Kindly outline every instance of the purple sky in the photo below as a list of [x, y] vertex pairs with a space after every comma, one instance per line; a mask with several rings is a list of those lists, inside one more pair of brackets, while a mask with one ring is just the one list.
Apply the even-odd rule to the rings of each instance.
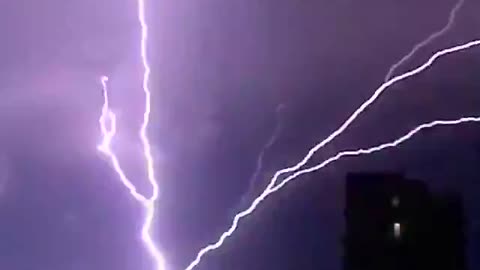
[[[444, 25], [454, 1], [412, 0], [331, 1], [321, 0], [249, 0], [235, 1], [213, 0], [147, 0], [150, 31], [149, 54], [153, 69], [151, 85], [154, 104], [150, 131], [162, 194], [158, 207], [155, 238], [161, 243], [172, 269], [183, 269], [192, 259], [200, 247], [217, 238], [229, 222], [229, 215], [246, 189], [259, 152], [275, 126], [275, 108], [282, 102], [282, 135], [265, 158], [265, 177], [280, 168], [297, 161], [314, 144], [334, 130], [382, 81], [390, 66], [408, 52], [414, 44]], [[151, 261], [139, 241], [138, 232], [141, 225], [141, 208], [132, 200], [95, 147], [100, 138], [97, 122], [102, 102], [100, 75], [109, 75], [113, 110], [119, 115], [119, 131], [114, 146], [130, 177], [144, 193], [149, 193], [137, 132], [142, 119], [143, 101], [136, 2], [132, 0], [14, 0], [0, 3], [0, 171], [0, 268], [16, 270], [44, 269], [59, 270], [152, 269]], [[198, 269], [288, 269], [288, 263], [297, 263], [315, 246], [322, 269], [340, 270], [343, 194], [343, 177], [347, 171], [366, 169], [399, 169], [426, 180], [435, 188], [455, 188], [463, 193], [469, 220], [469, 262], [473, 270], [480, 265], [480, 235], [480, 203], [477, 195], [480, 191], [480, 129], [471, 124], [460, 127], [439, 128], [421, 135], [400, 149], [339, 163], [291, 185], [264, 205], [219, 252], [212, 253]], [[476, 48], [442, 59], [424, 74], [394, 86], [342, 136], [314, 158], [317, 162], [342, 149], [376, 144], [395, 138], [418, 124], [438, 118], [456, 118], [462, 115], [480, 115], [480, 49]], [[480, 37], [479, 2], [466, 0], [453, 30], [420, 52], [409, 64], [409, 68], [423, 62], [435, 50]]]

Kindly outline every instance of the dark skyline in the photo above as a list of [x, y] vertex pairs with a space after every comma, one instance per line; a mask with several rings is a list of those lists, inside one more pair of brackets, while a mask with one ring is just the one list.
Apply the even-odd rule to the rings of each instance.
[[[259, 153], [275, 127], [277, 104], [284, 104], [282, 130], [274, 147], [265, 153], [261, 184], [277, 170], [297, 162], [309, 148], [332, 132], [380, 85], [389, 67], [409, 51], [413, 45], [443, 26], [455, 1], [371, 1], [367, 3], [345, 0], [339, 1], [287, 0], [265, 1], [177, 0], [147, 1], [150, 30], [149, 50], [152, 67], [153, 112], [150, 133], [162, 192], [157, 214], [155, 238], [161, 244], [172, 269], [183, 269], [201, 247], [217, 238], [230, 222], [231, 211], [246, 190]], [[97, 122], [102, 100], [98, 78], [106, 73], [111, 79], [112, 104], [119, 116], [119, 133], [115, 146], [123, 164], [142, 192], [149, 192], [136, 133], [143, 108], [138, 47], [139, 28], [136, 19], [136, 1], [17, 0], [0, 2], [0, 60], [1, 182], [0, 203], [0, 268], [26, 270], [34, 268], [59, 269], [152, 269], [150, 259], [137, 238], [142, 210], [128, 195], [105, 160], [97, 153], [95, 147], [100, 138]], [[238, 269], [287, 268], [290, 251], [303, 257], [302, 248], [312, 237], [321, 241], [309, 243], [319, 250], [321, 269], [341, 270], [341, 245], [344, 174], [354, 170], [402, 170], [425, 181], [433, 189], [451, 188], [462, 193], [468, 218], [468, 267], [476, 270], [480, 263], [480, 208], [479, 193], [480, 128], [473, 123], [455, 127], [439, 127], [421, 133], [400, 148], [335, 163], [313, 174], [302, 177], [266, 201], [255, 214], [243, 221], [239, 230], [222, 249], [207, 256], [198, 269], [221, 269], [226, 260]], [[341, 136], [317, 153], [310, 164], [320, 162], [340, 150], [370, 146], [394, 139], [419, 124], [439, 118], [454, 119], [464, 115], [479, 115], [480, 95], [480, 49], [474, 48], [442, 59], [422, 74], [393, 86]], [[418, 53], [400, 72], [424, 62], [434, 51], [480, 37], [479, 2], [466, 0], [451, 31]]]

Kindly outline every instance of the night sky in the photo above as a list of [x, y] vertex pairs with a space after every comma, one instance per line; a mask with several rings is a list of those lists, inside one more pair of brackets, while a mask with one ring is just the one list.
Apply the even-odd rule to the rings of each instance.
[[[184, 269], [204, 245], [215, 240], [227, 227], [240, 199], [246, 192], [260, 152], [277, 125], [281, 126], [278, 139], [266, 153], [255, 191], [260, 192], [275, 171], [295, 163], [305, 155], [309, 148], [330, 134], [381, 84], [389, 68], [416, 44], [445, 24], [455, 0], [371, 0], [367, 1], [331, 0], [147, 0], [150, 40], [148, 45], [152, 71], [153, 111], [149, 134], [152, 142], [161, 194], [157, 209], [154, 237], [161, 246], [171, 270]], [[143, 211], [117, 179], [108, 162], [95, 148], [101, 137], [97, 122], [103, 101], [99, 77], [108, 74], [112, 108], [118, 115], [119, 132], [113, 145], [129, 176], [144, 194], [151, 192], [145, 173], [140, 141], [137, 135], [142, 119], [144, 97], [141, 89], [142, 71], [139, 55], [139, 30], [136, 0], [0, 0], [0, 269], [25, 270], [38, 269], [61, 270], [151, 270], [154, 266], [139, 238]], [[480, 269], [480, 127], [472, 123], [454, 127], [440, 127], [423, 132], [401, 147], [358, 158], [348, 158], [295, 181], [265, 201], [255, 214], [241, 222], [240, 229], [221, 249], [208, 255], [198, 268], [202, 270], [245, 269], [308, 269], [308, 262], [315, 262], [318, 269], [341, 270], [345, 173], [352, 171], [373, 170], [403, 170], [408, 176], [425, 180], [433, 190], [456, 190], [462, 193], [468, 220], [468, 263], [471, 269]], [[371, 146], [395, 139], [419, 124], [437, 119], [455, 119], [465, 115], [480, 115], [480, 47], [441, 58], [424, 73], [394, 85], [342, 135], [314, 156], [310, 166], [342, 150]], [[451, 31], [423, 49], [399, 71], [405, 71], [422, 63], [437, 50], [480, 38], [480, 0], [466, 0]], [[275, 112], [280, 103], [284, 109]]]

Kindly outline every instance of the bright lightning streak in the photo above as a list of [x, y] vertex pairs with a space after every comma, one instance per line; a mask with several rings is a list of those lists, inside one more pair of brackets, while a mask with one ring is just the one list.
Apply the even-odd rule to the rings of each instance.
[[433, 33], [420, 43], [416, 44], [408, 54], [401, 58], [398, 62], [391, 66], [384, 80], [386, 82], [391, 79], [396, 69], [403, 64], [410, 58], [414, 55], [422, 48], [444, 34], [450, 29], [453, 24], [455, 20], [456, 15], [458, 11], [462, 6], [466, 0], [459, 0], [450, 12], [447, 24], [441, 29]]
[[100, 128], [103, 138], [102, 142], [96, 148], [108, 157], [115, 171], [124, 185], [129, 190], [131, 195], [145, 207], [147, 213], [146, 216], [142, 231], [142, 239], [147, 248], [154, 258], [157, 265], [157, 270], [164, 270], [164, 260], [160, 253], [156, 248], [148, 232], [149, 225], [153, 219], [154, 199], [148, 199], [137, 192], [135, 187], [127, 177], [120, 165], [117, 157], [111, 148], [111, 143], [116, 133], [116, 115], [109, 109], [108, 89], [107, 87], [108, 77], [104, 76], [101, 79], [103, 89], [104, 103], [102, 107], [102, 113], [99, 119]]
[[145, 109], [143, 117], [143, 122], [140, 131], [140, 137], [143, 144], [145, 159], [146, 157], [148, 178], [153, 189], [151, 200], [156, 200], [158, 196], [159, 191], [158, 185], [155, 179], [153, 159], [151, 152], [151, 147], [147, 135], [147, 130], [149, 122], [151, 110], [151, 92], [149, 88], [149, 78], [151, 71], [151, 69], [148, 62], [147, 55], [148, 27], [145, 17], [145, 0], [138, 0], [138, 17], [141, 28], [141, 56], [143, 68], [144, 68], [143, 81], [142, 83], [145, 96]]
[[[414, 69], [395, 77], [384, 83], [375, 91], [373, 95], [351, 114], [343, 124], [326, 138], [309, 150], [307, 154], [300, 162], [293, 166], [277, 171], [274, 175], [266, 189], [259, 198], [264, 194], [270, 192], [275, 185], [279, 176], [283, 174], [296, 171], [306, 164], [311, 157], [320, 149], [344, 132], [356, 118], [376, 100], [387, 88], [395, 83], [416, 75], [428, 68], [439, 58], [452, 53], [461, 51], [480, 45], [480, 39], [438, 51], [432, 56], [422, 65]], [[257, 205], [261, 200], [257, 202], [257, 198], [250, 208], [237, 214], [234, 218], [228, 230], [223, 233], [217, 241], [204, 247], [197, 254], [195, 260], [191, 262], [185, 270], [191, 270], [198, 265], [205, 254], [218, 248], [222, 245], [227, 237], [231, 236], [237, 227], [240, 219], [248, 215], [254, 211]]]
[[437, 120], [422, 124], [409, 131], [409, 132], [393, 141], [369, 148], [363, 149], [351, 150], [340, 152], [317, 165], [309, 168], [298, 171], [286, 178], [279, 184], [267, 191], [256, 199], [250, 208], [254, 209], [258, 204], [270, 194], [276, 192], [284, 186], [290, 181], [299, 176], [316, 171], [323, 168], [329, 164], [342, 158], [343, 157], [366, 155], [386, 149], [396, 147], [412, 138], [416, 134], [424, 129], [432, 128], [436, 126], [448, 126], [471, 122], [480, 122], [480, 116], [474, 116], [470, 117], [464, 117], [453, 120]]
[[[222, 244], [225, 239], [233, 233], [238, 226], [238, 223], [240, 219], [252, 213], [261, 202], [271, 194], [279, 190], [292, 180], [304, 174], [310, 173], [321, 169], [333, 162], [338, 160], [343, 157], [365, 155], [380, 151], [389, 148], [397, 147], [399, 145], [410, 139], [421, 130], [441, 125], [456, 125], [469, 122], [480, 122], [480, 116], [475, 117], [465, 117], [454, 120], [438, 120], [423, 124], [418, 126], [396, 140], [366, 149], [351, 150], [340, 152], [317, 165], [306, 169], [300, 170], [291, 175], [282, 181], [281, 183], [270, 189], [266, 189], [262, 194], [253, 201], [249, 208], [241, 212], [235, 216], [233, 224], [226, 233], [224, 233], [218, 242], [214, 245], [209, 246], [208, 249], [204, 249], [204, 253], [217, 248]], [[196, 265], [192, 265], [187, 269], [190, 269]]]
[[[112, 139], [116, 132], [116, 119], [115, 115], [109, 108], [109, 104], [107, 86], [108, 77], [104, 76], [101, 79], [104, 97], [104, 104], [102, 108], [102, 114], [99, 120], [100, 127], [103, 137], [102, 143], [98, 146], [98, 150], [110, 158], [113, 167], [123, 184], [129, 189], [130, 193], [137, 201], [141, 202], [146, 211], [146, 216], [142, 228], [142, 240], [155, 262], [157, 270], [165, 270], [165, 261], [163, 256], [152, 239], [150, 232], [154, 217], [155, 211], [155, 204], [159, 194], [159, 188], [155, 177], [153, 157], [151, 153], [151, 146], [148, 139], [147, 132], [150, 117], [151, 107], [151, 93], [149, 87], [149, 78], [151, 70], [148, 62], [147, 55], [148, 27], [145, 16], [145, 0], [138, 0], [138, 19], [141, 29], [141, 39], [140, 43], [141, 47], [141, 56], [142, 64], [144, 69], [142, 85], [145, 96], [145, 110], [143, 116], [143, 121], [140, 130], [139, 135], [142, 142], [146, 163], [148, 180], [152, 187], [152, 194], [149, 199], [137, 192], [135, 186], [130, 182], [121, 168], [118, 160], [110, 146]], [[111, 125], [107, 128], [107, 120]]]
[[158, 270], [165, 270], [165, 259], [155, 244], [150, 234], [155, 212], [155, 204], [159, 195], [159, 188], [155, 177], [153, 157], [151, 153], [151, 146], [148, 139], [147, 132], [150, 117], [151, 107], [151, 92], [149, 88], [149, 78], [151, 70], [148, 62], [147, 53], [148, 31], [148, 27], [145, 14], [145, 0], [138, 0], [138, 19], [141, 29], [141, 39], [140, 43], [141, 47], [141, 59], [144, 70], [143, 79], [143, 89], [145, 96], [145, 109], [143, 117], [143, 122], [139, 133], [143, 146], [146, 163], [148, 179], [152, 187], [152, 194], [146, 205], [147, 212], [142, 231], [142, 238], [147, 248], [154, 259]]
[[283, 188], [287, 183], [304, 174], [310, 173], [321, 169], [333, 162], [342, 158], [342, 157], [366, 155], [386, 149], [396, 147], [410, 139], [419, 132], [424, 129], [431, 128], [442, 125], [456, 125], [469, 122], [480, 122], [480, 117], [465, 117], [454, 120], [438, 120], [423, 124], [418, 126], [399, 138], [391, 142], [365, 149], [350, 150], [337, 153], [336, 155], [329, 158], [318, 165], [298, 171], [286, 178], [273, 188], [264, 190], [264, 192], [253, 201], [250, 207], [236, 215], [229, 230], [225, 232], [215, 244], [207, 246], [206, 248], [202, 249], [200, 254], [195, 261], [191, 263], [187, 269], [192, 269], [199, 263], [202, 256], [208, 252], [217, 249], [222, 245], [226, 238], [230, 236], [235, 231], [238, 226], [240, 219], [252, 213], [262, 201], [266, 199], [271, 194]]

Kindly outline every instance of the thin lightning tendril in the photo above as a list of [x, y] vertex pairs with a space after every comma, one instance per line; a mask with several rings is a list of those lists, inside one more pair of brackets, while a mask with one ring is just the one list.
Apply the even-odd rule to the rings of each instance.
[[262, 148], [257, 158], [256, 166], [254, 171], [252, 175], [249, 180], [249, 185], [245, 194], [241, 197], [237, 206], [235, 210], [236, 211], [241, 207], [242, 207], [248, 198], [255, 190], [255, 185], [258, 177], [263, 167], [263, 163], [264, 157], [266, 153], [274, 144], [276, 142], [280, 132], [281, 128], [280, 112], [284, 107], [283, 103], [277, 106], [276, 111], [277, 117], [276, 124], [272, 133], [268, 140]]
[[[118, 175], [123, 184], [129, 189], [131, 195], [138, 201], [144, 204], [147, 200], [145, 197], [137, 192], [135, 187], [127, 177], [124, 172], [119, 163], [118, 159], [115, 154], [111, 148], [111, 143], [114, 136], [116, 132], [116, 115], [110, 110], [109, 106], [108, 89], [107, 87], [108, 77], [102, 75], [101, 79], [101, 83], [103, 88], [104, 104], [103, 104], [101, 117], [99, 119], [99, 123], [103, 138], [102, 142], [97, 147], [97, 149], [107, 156], [110, 160], [114, 169]], [[107, 126], [107, 121], [111, 125]]]
[[391, 79], [394, 74], [396, 69], [403, 64], [410, 58], [416, 54], [419, 50], [435, 40], [447, 32], [455, 22], [455, 18], [457, 13], [462, 6], [466, 0], [458, 0], [458, 1], [450, 12], [447, 24], [441, 29], [429, 35], [426, 39], [421, 42], [416, 44], [408, 54], [401, 58], [398, 62], [391, 66], [384, 80], [386, 82]]
[[[149, 122], [151, 109], [151, 92], [149, 88], [149, 78], [151, 70], [148, 62], [147, 55], [148, 27], [145, 16], [145, 0], [138, 0], [138, 19], [141, 29], [141, 39], [140, 43], [141, 49], [141, 58], [144, 71], [143, 76], [142, 86], [145, 96], [145, 110], [143, 116], [143, 121], [139, 133], [143, 148], [146, 165], [148, 180], [152, 188], [152, 195], [148, 198], [138, 193], [135, 187], [127, 177], [123, 171], [116, 156], [111, 148], [111, 142], [116, 132], [116, 118], [114, 113], [110, 110], [109, 105], [107, 86], [108, 77], [104, 76], [100, 79], [103, 87], [104, 103], [102, 109], [102, 114], [99, 120], [100, 127], [103, 137], [102, 143], [97, 148], [109, 158], [114, 169], [122, 182], [129, 190], [131, 195], [142, 204], [146, 211], [145, 219], [142, 228], [142, 241], [154, 260], [156, 265], [156, 270], [165, 270], [165, 261], [163, 256], [152, 239], [150, 230], [151, 230], [155, 212], [155, 203], [159, 196], [159, 188], [155, 177], [153, 157], [151, 153], [151, 146], [147, 134], [147, 130]], [[109, 128], [107, 125], [108, 120], [110, 124]]]
[[[249, 208], [237, 214], [234, 218], [228, 230], [223, 233], [217, 241], [201, 249], [197, 254], [195, 259], [189, 264], [185, 270], [191, 270], [199, 264], [204, 255], [211, 251], [215, 250], [222, 246], [226, 238], [230, 237], [233, 234], [237, 227], [240, 219], [252, 213], [263, 199], [271, 193], [279, 189], [279, 187], [275, 185], [279, 176], [283, 174], [293, 172], [298, 170], [307, 163], [316, 152], [345, 131], [355, 119], [371, 105], [387, 88], [395, 83], [416, 75], [420, 73], [432, 65], [440, 57], [453, 53], [458, 52], [480, 45], [480, 38], [463, 44], [438, 51], [429, 58], [423, 65], [395, 77], [382, 84], [379, 88], [377, 88], [373, 95], [358, 107], [347, 119], [342, 125], [322, 141], [309, 150], [307, 154], [300, 162], [293, 166], [277, 171], [274, 175], [269, 184], [262, 194], [258, 197], [254, 201]], [[278, 185], [285, 185], [289, 176]], [[472, 121], [476, 121], [477, 117], [475, 120], [469, 120]], [[470, 119], [474, 118], [466, 118]]]

